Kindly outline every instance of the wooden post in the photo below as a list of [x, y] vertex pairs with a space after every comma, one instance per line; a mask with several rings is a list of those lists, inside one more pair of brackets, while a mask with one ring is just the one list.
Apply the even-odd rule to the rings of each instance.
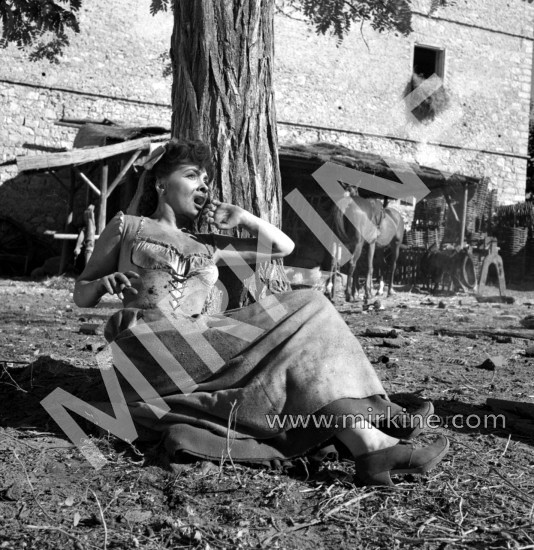
[[143, 151], [139, 150], [132, 155], [126, 164], [124, 164], [124, 160], [121, 160], [121, 169], [119, 173], [109, 187], [109, 189], [107, 192], [108, 198], [114, 190], [122, 181], [124, 177], [134, 163]]
[[465, 240], [465, 235], [467, 216], [468, 194], [468, 186], [465, 186], [464, 190], [464, 194], [462, 208], [461, 230], [460, 241], [460, 247], [463, 248]]
[[[76, 187], [75, 174], [72, 168], [70, 170], [70, 184], [68, 196], [68, 210], [65, 225], [65, 232], [68, 233], [72, 230], [72, 226], [74, 209], [74, 202]], [[60, 275], [65, 272], [68, 264], [68, 258], [70, 247], [70, 243], [65, 240], [62, 245], [62, 249], [58, 275]]]
[[95, 228], [94, 209], [94, 205], [89, 205], [84, 213], [85, 227], [85, 240], [84, 244], [85, 250], [85, 261], [86, 266], [92, 254], [94, 248], [95, 238]]
[[97, 230], [98, 234], [101, 234], [106, 224], [108, 185], [108, 180], [109, 166], [105, 160], [101, 168], [100, 195], [98, 217], [97, 226]]

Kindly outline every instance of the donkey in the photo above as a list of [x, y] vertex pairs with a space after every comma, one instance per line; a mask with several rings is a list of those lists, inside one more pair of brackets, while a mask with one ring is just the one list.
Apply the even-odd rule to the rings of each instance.
[[[352, 255], [349, 265], [345, 295], [347, 301], [354, 301], [358, 285], [358, 278], [355, 274], [356, 266], [362, 252], [364, 244], [368, 242], [368, 268], [365, 288], [364, 299], [367, 303], [372, 294], [373, 262], [376, 250], [379, 261], [380, 287], [378, 294], [382, 294], [384, 285], [383, 276], [386, 269], [384, 253], [386, 248], [390, 247], [392, 251], [392, 258], [391, 273], [389, 281], [388, 296], [393, 293], [393, 283], [396, 266], [404, 234], [404, 222], [399, 212], [393, 208], [385, 207], [379, 199], [366, 199], [359, 196], [356, 188], [352, 185], [348, 191], [349, 195], [340, 200], [334, 209], [333, 218], [334, 231], [349, 250]], [[333, 268], [332, 275], [334, 282], [337, 262], [335, 257], [332, 262]]]

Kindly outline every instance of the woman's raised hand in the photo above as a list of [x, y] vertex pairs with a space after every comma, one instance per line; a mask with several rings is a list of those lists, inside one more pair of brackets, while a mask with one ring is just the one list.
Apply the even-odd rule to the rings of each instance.
[[126, 272], [116, 272], [100, 278], [99, 281], [99, 289], [103, 294], [108, 293], [112, 295], [116, 294], [121, 300], [124, 299], [123, 291], [127, 291], [137, 295], [138, 291], [132, 287], [130, 279], [139, 278], [139, 274], [133, 271], [128, 271]]
[[205, 216], [207, 222], [214, 225], [219, 229], [231, 229], [241, 224], [246, 211], [240, 207], [213, 199], [206, 207]]

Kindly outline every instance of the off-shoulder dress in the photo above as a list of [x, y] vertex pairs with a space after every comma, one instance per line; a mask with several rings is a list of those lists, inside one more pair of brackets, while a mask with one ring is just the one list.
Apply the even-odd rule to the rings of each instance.
[[119, 248], [117, 271], [136, 271], [141, 277], [132, 281], [139, 294], [125, 293], [124, 308], [111, 315], [104, 334], [112, 346], [114, 359], [144, 378], [157, 394], [157, 400], [141, 395], [122, 379], [124, 397], [135, 423], [147, 433], [157, 434], [170, 457], [182, 453], [219, 460], [227, 449], [227, 436], [232, 440], [231, 451], [233, 460], [252, 461], [280, 460], [302, 455], [330, 440], [351, 416], [385, 413], [388, 406], [394, 415], [401, 408], [387, 400], [383, 386], [357, 340], [334, 307], [320, 292], [301, 290], [272, 295], [242, 309], [214, 314], [205, 313], [205, 304], [218, 280], [218, 269], [213, 259], [218, 243], [217, 235], [182, 232], [172, 236], [159, 234], [152, 219], [118, 213], [105, 229]]

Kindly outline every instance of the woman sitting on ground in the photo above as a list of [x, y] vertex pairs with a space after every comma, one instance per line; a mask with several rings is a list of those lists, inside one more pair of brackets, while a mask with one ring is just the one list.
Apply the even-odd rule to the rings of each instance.
[[[228, 434], [231, 439], [231, 454], [234, 461], [259, 462], [287, 459], [304, 455], [331, 440], [341, 441], [353, 456], [356, 468], [355, 481], [366, 485], [392, 485], [390, 473], [424, 473], [437, 464], [448, 450], [448, 440], [442, 435], [431, 445], [416, 449], [406, 439], [420, 433], [421, 425], [410, 426], [410, 415], [386, 398], [386, 393], [360, 345], [335, 308], [322, 294], [307, 289], [272, 295], [249, 306], [221, 314], [205, 314], [205, 304], [218, 278], [217, 265], [231, 265], [236, 271], [252, 272], [248, 264], [288, 256], [295, 246], [289, 237], [271, 224], [234, 205], [207, 199], [214, 173], [209, 150], [202, 142], [172, 140], [151, 154], [128, 216], [118, 212], [101, 234], [90, 260], [76, 283], [74, 299], [79, 307], [94, 307], [105, 293], [118, 295], [125, 306], [111, 317], [104, 333], [157, 392], [166, 404], [165, 412], [144, 400], [128, 385], [123, 393], [135, 423], [158, 434], [171, 461], [181, 453], [219, 461], [226, 452]], [[195, 225], [202, 216], [215, 228], [227, 230], [240, 226], [254, 237], [242, 238], [194, 232]], [[431, 403], [426, 401], [418, 411], [419, 419], [434, 412]], [[299, 419], [308, 420], [308, 426], [291, 424]], [[389, 426], [380, 420], [381, 414], [394, 422]]]

